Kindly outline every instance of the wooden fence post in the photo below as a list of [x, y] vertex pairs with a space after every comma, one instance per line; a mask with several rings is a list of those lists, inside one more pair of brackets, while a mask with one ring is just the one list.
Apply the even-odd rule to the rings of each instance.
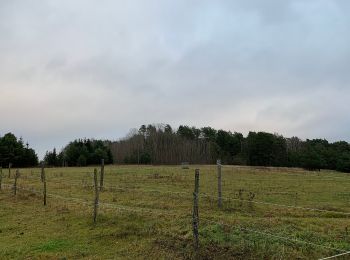
[[18, 194], [17, 193], [17, 180], [19, 176], [19, 170], [17, 169], [15, 174], [14, 189], [14, 195]]
[[222, 182], [221, 165], [221, 161], [219, 158], [217, 161], [217, 166], [218, 182], [218, 207], [221, 208], [222, 208]]
[[41, 166], [41, 172], [40, 179], [41, 177], [41, 182], [43, 182], [44, 166], [44, 164], [42, 161]]
[[93, 220], [95, 224], [97, 221], [97, 215], [99, 200], [99, 196], [98, 181], [97, 170], [95, 167], [94, 172], [94, 178], [95, 194], [94, 207], [94, 211]]
[[2, 176], [3, 178], [2, 169], [2, 165], [0, 168], [0, 191], [2, 188]]
[[103, 191], [104, 181], [104, 159], [101, 159], [101, 169], [100, 184], [100, 191]]
[[198, 202], [199, 184], [199, 169], [196, 169], [195, 172], [195, 186], [193, 196], [194, 199], [193, 204], [193, 210], [192, 219], [193, 229], [194, 243], [194, 247], [197, 252], [199, 245], [199, 230], [198, 232], [199, 226], [199, 219]]
[[41, 173], [41, 180], [43, 183], [43, 203], [45, 207], [47, 203], [47, 194], [46, 179], [46, 175], [44, 167], [44, 164], [42, 164]]
[[9, 163], [8, 168], [8, 178], [12, 177], [11, 176], [11, 171], [12, 163]]

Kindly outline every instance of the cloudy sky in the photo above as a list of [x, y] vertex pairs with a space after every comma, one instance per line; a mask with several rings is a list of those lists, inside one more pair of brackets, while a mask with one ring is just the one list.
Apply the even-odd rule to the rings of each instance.
[[261, 130], [305, 138], [323, 137], [332, 140], [350, 140], [350, 32], [350, 0], [253, 0], [247, 1], [221, 0], [142, 0], [136, 1], [98, 0], [0, 0], [0, 135], [10, 131], [24, 138], [41, 156], [45, 151], [54, 147], [59, 149], [69, 141], [79, 137], [87, 137], [117, 139], [124, 136], [130, 128], [149, 123], [169, 123], [175, 126], [182, 124], [208, 126], [246, 133], [250, 130]]

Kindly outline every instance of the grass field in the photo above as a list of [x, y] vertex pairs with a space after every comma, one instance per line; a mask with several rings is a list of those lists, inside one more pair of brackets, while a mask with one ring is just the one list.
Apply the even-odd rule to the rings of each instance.
[[[178, 166], [106, 166], [105, 171], [105, 189], [100, 194], [100, 206], [97, 224], [93, 224], [92, 217], [94, 193], [93, 182], [93, 168], [56, 168], [46, 169], [48, 196], [48, 205], [43, 207], [41, 190], [40, 169], [20, 169], [21, 176], [18, 180], [19, 191], [15, 197], [11, 188], [14, 181], [13, 176], [9, 179], [7, 175], [7, 168], [3, 170], [3, 188], [0, 192], [0, 259], [201, 259], [315, 259], [339, 254], [350, 249], [350, 175], [331, 171], [309, 172], [298, 169], [259, 168], [226, 166], [222, 168], [223, 190], [223, 209], [217, 209], [217, 177], [216, 166], [192, 166], [185, 171]], [[200, 248], [196, 255], [193, 250], [192, 215], [194, 180], [194, 168], [200, 168], [199, 209]], [[338, 259], [349, 259], [349, 255]]]

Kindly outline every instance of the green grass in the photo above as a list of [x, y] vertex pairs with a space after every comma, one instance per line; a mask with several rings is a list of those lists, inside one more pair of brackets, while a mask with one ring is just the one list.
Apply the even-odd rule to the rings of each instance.
[[53, 239], [55, 240], [50, 240], [41, 244], [33, 249], [40, 252], [57, 252], [61, 251], [68, 250], [73, 247], [73, 243], [72, 243], [69, 241], [62, 239]]
[[[307, 172], [299, 169], [279, 168], [223, 167], [223, 209], [217, 209], [217, 183], [216, 166], [194, 166], [186, 171], [177, 166], [107, 166], [105, 172], [105, 189], [100, 194], [100, 205], [97, 225], [92, 222], [92, 207], [94, 195], [93, 185], [93, 167], [79, 168], [56, 168], [46, 169], [48, 193], [48, 205], [43, 207], [41, 191], [40, 169], [20, 169], [21, 176], [18, 181], [19, 189], [17, 196], [13, 196], [10, 187], [14, 182], [13, 178], [7, 178], [7, 171], [3, 171], [5, 188], [0, 193], [0, 259], [192, 259], [196, 258], [207, 259], [313, 259], [338, 254], [336, 250], [330, 249], [350, 250], [350, 225], [349, 216], [340, 212], [350, 212], [350, 175], [331, 171]], [[200, 225], [200, 248], [196, 255], [193, 249], [193, 243], [191, 222], [192, 198], [195, 168], [200, 168], [200, 194], [199, 203]], [[301, 209], [301, 207], [320, 209], [326, 212]], [[273, 204], [288, 205], [293, 207], [278, 206]]]

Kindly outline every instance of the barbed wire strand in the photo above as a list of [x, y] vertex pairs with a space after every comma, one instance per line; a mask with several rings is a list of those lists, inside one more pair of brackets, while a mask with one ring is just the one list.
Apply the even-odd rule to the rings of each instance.
[[[209, 223], [231, 227], [235, 227], [246, 231], [283, 240], [291, 242], [298, 243], [307, 244], [316, 247], [324, 248], [330, 250], [338, 251], [343, 253], [338, 255], [327, 258], [322, 259], [329, 259], [344, 255], [350, 254], [350, 251], [346, 251], [341, 249], [336, 248], [322, 245], [306, 241], [293, 238], [284, 237], [277, 235], [265, 232], [259, 231], [249, 228], [243, 227], [239, 225], [232, 226], [232, 225], [201, 218], [202, 222], [203, 220]], [[120, 210], [136, 212], [149, 213], [156, 213], [156, 215], [178, 216], [177, 214], [171, 213], [159, 212], [155, 212], [155, 210], [132, 207], [127, 207], [113, 204], [109, 203], [98, 203], [102, 206], [111, 207]], [[55, 194], [50, 193], [48, 196], [62, 199], [66, 200], [80, 202], [78, 203], [91, 204], [87, 201], [79, 198], [70, 197], [70, 198]], [[43, 192], [32, 188], [26, 189], [20, 186], [19, 189], [40, 194]], [[4, 187], [13, 187], [10, 185], [6, 185], [5, 183]]]
[[[223, 200], [232, 200], [237, 201], [248, 202], [258, 204], [269, 205], [273, 206], [291, 208], [305, 210], [323, 212], [328, 213], [341, 214], [345, 215], [350, 216], [350, 212], [346, 212], [330, 210], [327, 210], [315, 208], [305, 207], [288, 205], [273, 203], [270, 202], [256, 201], [244, 199], [234, 198], [222, 197]], [[206, 194], [201, 194], [200, 196], [204, 197], [217, 198], [217, 196], [214, 196]]]
[[[345, 175], [343, 176], [337, 176], [321, 175], [325, 173], [299, 173], [299, 174], [294, 171], [290, 173], [278, 172], [277, 173], [273, 171], [267, 171], [266, 174], [273, 175], [279, 175], [296, 176], [309, 177], [323, 179], [340, 179], [344, 180], [348, 178], [349, 177]], [[221, 165], [221, 167], [229, 169], [239, 169], [239, 168], [233, 166], [225, 165]], [[240, 169], [250, 170], [255, 170], [260, 171], [260, 169], [248, 168], [242, 168]], [[335, 172], [334, 174], [336, 174]]]
[[[274, 203], [270, 202], [258, 201], [229, 197], [222, 197], [223, 200], [231, 200], [236, 201], [247, 202], [256, 204], [267, 205], [278, 207], [282, 207], [294, 209], [313, 211], [320, 212], [338, 214], [349, 216], [350, 216], [350, 212], [338, 211], [332, 210], [328, 210], [316, 208], [297, 206], [282, 204]], [[164, 191], [153, 189], [146, 190], [142, 189], [126, 188], [121, 188], [108, 185], [109, 186], [105, 186], [105, 188], [110, 189], [110, 188], [122, 190], [134, 190], [144, 192], [156, 192], [163, 193], [172, 194], [176, 195], [181, 194], [190, 196], [190, 193], [184, 192], [180, 192]], [[206, 197], [213, 198], [217, 199], [217, 196], [210, 195], [208, 194], [203, 193], [199, 195], [202, 197]], [[82, 184], [67, 184], [67, 186], [76, 186], [83, 187], [85, 186]], [[93, 187], [93, 185], [86, 185], [85, 187]]]
[[342, 256], [344, 256], [350, 254], [350, 251], [346, 252], [332, 256], [327, 257], [319, 259], [319, 260], [323, 260], [336, 258]]
[[[154, 211], [152, 212], [148, 212], [148, 209], [141, 209], [143, 208], [137, 209], [133, 209], [129, 207], [112, 204], [103, 202], [99, 204], [103, 207], [113, 208], [119, 210], [129, 211], [140, 212], [140, 211], [155, 214], [155, 213]], [[78, 201], [89, 205], [91, 207], [90, 202], [86, 201], [82, 201], [82, 199], [74, 198], [68, 198], [60, 195], [54, 194], [48, 194], [49, 197], [54, 197], [67, 200], [74, 201]], [[164, 193], [176, 194], [174, 195], [178, 196], [178, 194], [184, 194], [188, 195], [187, 193], [183, 192], [168, 192], [164, 191]], [[172, 214], [161, 212], [163, 213], [157, 213], [156, 214], [161, 215], [173, 216], [177, 216], [177, 214]], [[141, 191], [152, 192], [158, 192], [163, 193], [163, 191], [155, 190], [143, 190]], [[32, 187], [30, 190], [31, 192], [35, 191]], [[40, 192], [36, 190], [36, 193], [40, 194]], [[317, 234], [319, 234], [315, 232], [313, 232], [311, 233]], [[189, 198], [191, 197], [187, 197], [185, 198]]]
[[244, 230], [250, 232], [255, 233], [266, 236], [273, 237], [278, 239], [296, 243], [307, 244], [311, 246], [318, 247], [330, 250], [332, 250], [344, 253], [348, 251], [332, 247], [322, 245], [314, 243], [307, 241], [296, 239], [294, 238], [284, 237], [277, 235], [261, 231], [256, 230], [249, 228], [243, 227], [239, 225], [231, 225], [206, 219], [201, 218], [201, 220], [203, 220], [209, 223], [220, 225], [223, 225], [231, 228], [234, 227], [239, 228], [237, 229]]
[[[99, 202], [99, 206], [113, 208], [126, 211], [139, 212], [146, 213], [150, 213], [162, 216], [172, 216], [172, 217], [176, 216], [178, 217], [180, 212], [178, 213], [160, 212], [156, 212], [156, 210], [154, 209], [148, 209], [136, 207], [120, 206], [122, 205], [113, 204], [111, 203]], [[49, 197], [57, 198], [70, 201], [74, 201], [92, 206], [90, 202], [81, 198], [70, 197], [66, 197], [61, 195], [49, 193], [46, 195]], [[23, 190], [28, 192], [32, 192], [38, 194], [42, 194], [42, 191], [40, 191], [31, 187], [32, 188], [28, 188], [18, 187], [18, 189]], [[11, 187], [10, 185], [6, 185], [3, 187]]]

